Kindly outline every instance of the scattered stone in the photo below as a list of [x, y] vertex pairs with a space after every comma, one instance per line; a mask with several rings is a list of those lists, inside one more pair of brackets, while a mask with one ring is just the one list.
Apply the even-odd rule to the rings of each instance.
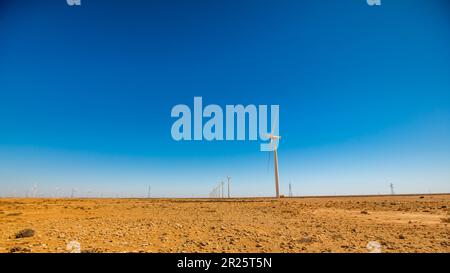
[[370, 241], [366, 246], [367, 249], [369, 253], [380, 253], [382, 252], [382, 248], [380, 243], [376, 241]]
[[[98, 248], [92, 248], [94, 249], [90, 249], [82, 250], [81, 253], [102, 253], [102, 250]], [[75, 252], [78, 253], [80, 252]]]
[[361, 210], [361, 214], [367, 214], [365, 215], [369, 214], [367, 211], [363, 210], [362, 212]]
[[27, 247], [18, 246], [14, 246], [16, 247], [12, 247], [9, 251], [11, 252], [9, 253], [24, 252], [31, 252], [31, 249]]
[[9, 213], [5, 215], [7, 216], [17, 216], [22, 215], [22, 212], [12, 212], [14, 213]]
[[75, 241], [72, 241], [68, 243], [66, 247], [66, 250], [70, 252], [71, 253], [81, 253], [81, 246], [79, 242]]
[[310, 243], [314, 242], [314, 239], [312, 237], [308, 236], [305, 236], [299, 240], [297, 240], [301, 243]]
[[26, 229], [19, 231], [15, 236], [15, 238], [20, 238], [33, 237], [35, 235], [35, 231], [32, 229]]
[[405, 239], [404, 235], [400, 234], [399, 237], [399, 239]]

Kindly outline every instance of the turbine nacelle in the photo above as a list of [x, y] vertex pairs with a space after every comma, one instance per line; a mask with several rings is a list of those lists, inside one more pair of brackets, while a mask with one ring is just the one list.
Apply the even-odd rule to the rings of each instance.
[[270, 139], [270, 144], [274, 143], [274, 149], [277, 149], [277, 146], [274, 141], [280, 140], [281, 138], [282, 137], [277, 135], [271, 134], [265, 136], [269, 139]]

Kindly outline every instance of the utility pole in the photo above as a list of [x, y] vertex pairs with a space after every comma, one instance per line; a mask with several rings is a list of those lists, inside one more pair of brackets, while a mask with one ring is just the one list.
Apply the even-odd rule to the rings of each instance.
[[228, 184], [227, 183], [228, 189], [228, 198], [230, 198], [230, 183], [231, 177], [229, 176], [227, 176], [227, 180]]
[[390, 183], [391, 195], [395, 195], [394, 188], [394, 187], [393, 183]]
[[224, 183], [225, 182], [221, 181], [221, 189], [222, 193], [221, 197], [224, 198]]
[[292, 190], [292, 186], [290, 182], [289, 185], [289, 197], [292, 197], [293, 195]]
[[147, 198], [150, 198], [151, 196], [151, 186], [148, 186], [148, 191]]

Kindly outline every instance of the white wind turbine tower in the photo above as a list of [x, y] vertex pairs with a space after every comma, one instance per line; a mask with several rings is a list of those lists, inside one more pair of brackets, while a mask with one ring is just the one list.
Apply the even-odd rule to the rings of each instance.
[[37, 183], [36, 185], [35, 183], [32, 187], [32, 197], [35, 198], [37, 197], [38, 189]]
[[229, 176], [227, 176], [227, 183], [228, 189], [227, 194], [228, 192], [228, 198], [230, 198], [230, 183], [231, 177]]
[[277, 125], [278, 117], [277, 115], [275, 121], [271, 126], [272, 128], [271, 132], [268, 137], [270, 138], [270, 144], [274, 145], [273, 146], [274, 158], [274, 164], [275, 180], [276, 198], [278, 198], [280, 197], [279, 192], [279, 183], [278, 164], [278, 159], [277, 152], [278, 144], [277, 146], [278, 141], [282, 138], [280, 137], [282, 136], [274, 135], [274, 130]]

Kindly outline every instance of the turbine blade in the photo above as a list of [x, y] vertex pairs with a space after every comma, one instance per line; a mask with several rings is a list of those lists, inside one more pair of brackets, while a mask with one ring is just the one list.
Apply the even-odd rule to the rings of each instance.
[[278, 121], [278, 117], [280, 115], [278, 115], [276, 116], [275, 117], [274, 122], [275, 123], [271, 124], [271, 135], [274, 135], [274, 130], [275, 132], [276, 125]]

